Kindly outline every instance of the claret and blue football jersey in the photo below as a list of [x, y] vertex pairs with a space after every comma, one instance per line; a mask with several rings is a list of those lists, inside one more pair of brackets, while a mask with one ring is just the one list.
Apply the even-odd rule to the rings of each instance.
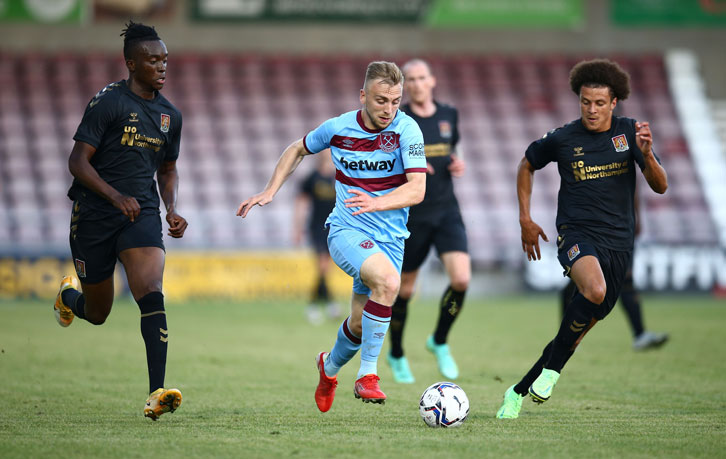
[[358, 208], [346, 208], [344, 200], [355, 195], [348, 193], [348, 189], [359, 189], [373, 196], [381, 196], [408, 182], [405, 174], [415, 172], [426, 173], [426, 161], [422, 133], [416, 121], [399, 110], [390, 125], [382, 130], [372, 130], [365, 127], [360, 109], [328, 120], [305, 136], [303, 140], [306, 149], [311, 153], [317, 153], [327, 148], [331, 149], [332, 159], [336, 167], [336, 204], [325, 224], [358, 229], [380, 242], [389, 242], [408, 237], [409, 233], [406, 227], [409, 209], [405, 208], [352, 215]]

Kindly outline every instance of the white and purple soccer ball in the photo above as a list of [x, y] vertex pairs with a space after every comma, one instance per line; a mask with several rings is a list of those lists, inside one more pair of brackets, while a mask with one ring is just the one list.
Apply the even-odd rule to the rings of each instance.
[[463, 390], [456, 384], [449, 382], [438, 382], [426, 388], [421, 397], [419, 407], [421, 416], [424, 422], [431, 427], [439, 427], [450, 428], [457, 427], [463, 424], [467, 417], [469, 412], [469, 401], [467, 396]]

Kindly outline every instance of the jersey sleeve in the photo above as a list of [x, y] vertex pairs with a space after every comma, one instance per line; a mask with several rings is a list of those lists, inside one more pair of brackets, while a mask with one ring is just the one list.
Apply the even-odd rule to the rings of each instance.
[[323, 150], [330, 147], [330, 141], [334, 135], [335, 117], [324, 122], [315, 129], [307, 134], [303, 139], [304, 146], [307, 151], [312, 154], [318, 153]]
[[554, 135], [555, 131], [553, 130], [543, 136], [542, 138], [531, 143], [525, 152], [525, 156], [531, 165], [537, 170], [542, 168], [550, 162], [557, 161], [557, 142]]
[[103, 91], [95, 95], [87, 106], [82, 119], [73, 138], [74, 140], [86, 143], [97, 149], [101, 145], [102, 139], [109, 126], [112, 124], [116, 114], [116, 101]]
[[166, 153], [164, 157], [164, 161], [176, 161], [178, 158], [180, 149], [180, 145], [182, 126], [182, 116], [181, 112], [177, 112], [175, 116], [176, 125], [173, 131], [169, 145], [167, 146]]
[[412, 122], [408, 124], [401, 134], [400, 140], [403, 165], [405, 173], [420, 172], [426, 172], [427, 169], [423, 136], [421, 129], [415, 121], [411, 120]]

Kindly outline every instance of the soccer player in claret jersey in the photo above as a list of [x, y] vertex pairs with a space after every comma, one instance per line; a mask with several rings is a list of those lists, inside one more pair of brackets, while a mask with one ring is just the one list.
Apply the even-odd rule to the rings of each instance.
[[458, 203], [455, 195], [452, 177], [459, 177], [464, 174], [465, 164], [454, 152], [459, 137], [458, 124], [458, 112], [454, 107], [437, 102], [432, 95], [436, 82], [428, 64], [419, 58], [406, 63], [402, 68], [405, 79], [405, 91], [409, 100], [401, 109], [415, 120], [423, 132], [427, 164], [426, 194], [423, 201], [410, 209], [408, 226], [411, 236], [406, 240], [400, 290], [392, 309], [391, 326], [391, 350], [387, 357], [395, 381], [401, 383], [413, 383], [415, 379], [403, 351], [402, 337], [406, 319], [408, 303], [413, 294], [419, 268], [426, 258], [431, 247], [435, 247], [448, 275], [450, 283], [441, 298], [439, 316], [434, 332], [427, 339], [426, 348], [435, 355], [439, 370], [446, 379], [453, 380], [459, 376], [458, 367], [450, 352], [447, 337], [454, 321], [460, 313], [471, 276], [470, 258], [467, 252], [467, 236]]
[[365, 402], [384, 403], [386, 396], [378, 386], [377, 361], [390, 322], [391, 308], [400, 287], [400, 275], [405, 238], [409, 235], [406, 226], [409, 206], [419, 203], [424, 198], [426, 166], [422, 133], [415, 121], [399, 110], [403, 89], [403, 74], [394, 63], [377, 61], [369, 63], [360, 97], [362, 108], [330, 119], [285, 149], [265, 190], [239, 204], [237, 214], [245, 218], [253, 206], [269, 204], [286, 179], [305, 156], [330, 148], [336, 169], [336, 204], [326, 223], [329, 228], [328, 245], [333, 261], [354, 279], [350, 316], [340, 325], [334, 346], [330, 352], [320, 352], [315, 359], [319, 377], [315, 398], [319, 410], [325, 412], [330, 409], [335, 395], [338, 371], [361, 349], [361, 360], [353, 395]]
[[544, 349], [539, 359], [519, 382], [505, 391], [503, 403], [495, 416], [499, 418], [518, 418], [523, 398], [528, 394], [538, 404], [549, 399], [565, 365], [586, 333], [610, 312], [619, 296], [632, 257], [635, 221], [634, 200], [636, 163], [651, 189], [662, 194], [667, 190], [667, 176], [653, 150], [652, 134], [648, 123], [612, 115], [617, 103], [627, 98], [630, 92], [629, 76], [621, 67], [611, 61], [599, 59], [577, 63], [570, 72], [570, 87], [579, 97], [581, 118], [549, 133], [529, 146], [519, 166], [517, 180], [522, 246], [530, 261], [540, 259], [539, 237], [549, 241], [542, 229], [531, 219], [530, 208], [534, 172], [551, 162], [556, 162], [561, 179], [556, 224], [559, 234], [557, 240], [558, 258], [565, 272], [575, 283], [578, 291], [570, 301], [556, 336]]
[[179, 389], [164, 389], [168, 333], [162, 290], [162, 281], [165, 256], [155, 173], [165, 208], [170, 237], [181, 238], [187, 227], [187, 221], [176, 212], [178, 178], [176, 163], [179, 152], [182, 121], [181, 114], [160, 92], [166, 81], [167, 49], [153, 27], [130, 22], [124, 30], [124, 56], [129, 73], [128, 79], [109, 84], [92, 98], [74, 137], [75, 143], [70, 155], [69, 168], [75, 179], [67, 195], [74, 201], [70, 227], [70, 247], [82, 289], [78, 291], [78, 281], [73, 275], [64, 278], [53, 308], [60, 326], [68, 327], [76, 316], [96, 325], [104, 323], [112, 308], [114, 293], [113, 275], [117, 258], [124, 265], [129, 287], [141, 313], [141, 331], [146, 347], [150, 393], [144, 408], [144, 415], [154, 420], [164, 413], [174, 411], [183, 400]]

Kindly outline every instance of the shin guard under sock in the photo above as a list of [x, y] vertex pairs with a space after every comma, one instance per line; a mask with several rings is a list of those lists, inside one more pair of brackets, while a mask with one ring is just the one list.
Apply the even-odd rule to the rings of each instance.
[[407, 316], [407, 308], [409, 300], [398, 296], [395, 301], [392, 307], [392, 312], [390, 324], [391, 355], [396, 358], [401, 358], [404, 354], [402, 346], [402, 340], [403, 332]]
[[549, 359], [545, 362], [544, 367], [545, 368], [560, 372], [573, 353], [582, 338], [596, 322], [594, 315], [597, 305], [586, 299], [581, 293], [577, 293], [567, 308], [558, 332], [552, 343], [552, 350]]
[[137, 303], [139, 307], [141, 315], [141, 331], [146, 347], [146, 351], [149, 380], [149, 393], [164, 386], [165, 370], [167, 354], [168, 336], [163, 294], [160, 292], [152, 292], [139, 299]]
[[349, 318], [345, 318], [338, 330], [336, 341], [324, 364], [324, 368], [326, 376], [331, 377], [335, 376], [340, 369], [344, 365], [353, 358], [361, 346], [361, 338], [353, 334], [348, 325]]
[[440, 304], [440, 313], [436, 329], [433, 335], [435, 344], [445, 344], [447, 341], [447, 337], [453, 323], [461, 310], [466, 291], [454, 291], [450, 285], [443, 295]]
[[390, 306], [383, 305], [369, 299], [364, 308], [362, 315], [361, 358], [361, 363], [357, 378], [360, 378], [367, 374], [377, 374], [377, 361], [389, 326], [392, 311]]

